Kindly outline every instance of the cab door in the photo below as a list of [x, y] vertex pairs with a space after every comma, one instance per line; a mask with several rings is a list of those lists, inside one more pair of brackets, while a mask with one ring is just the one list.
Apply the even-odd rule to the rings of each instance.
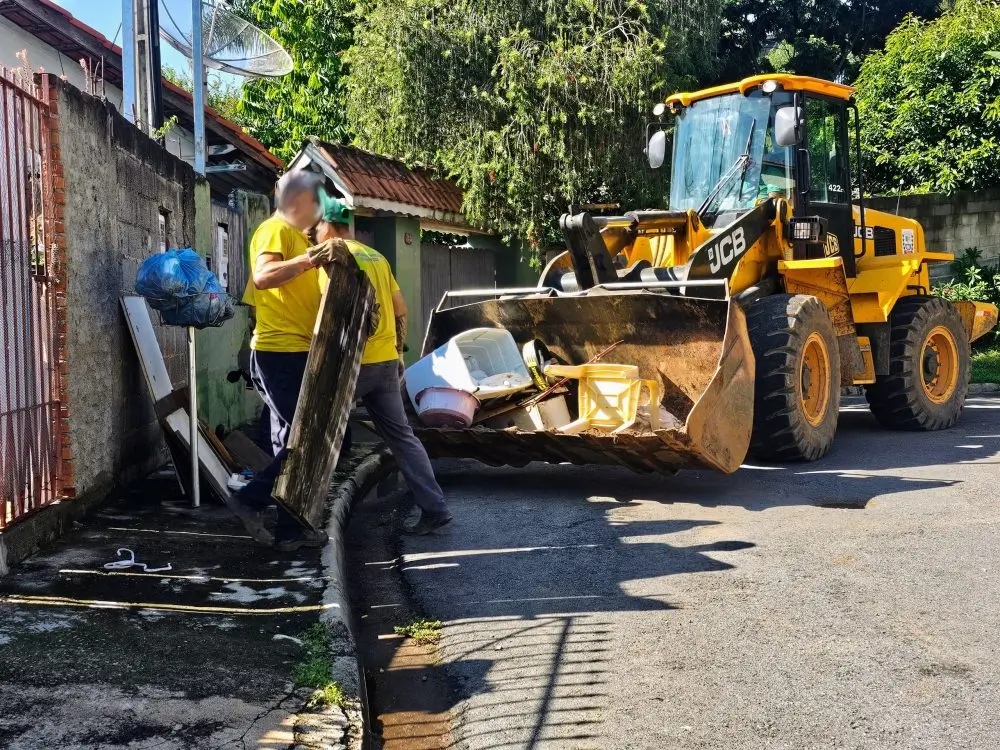
[[804, 99], [806, 129], [805, 142], [802, 146], [800, 165], [802, 172], [802, 201], [805, 206], [804, 215], [820, 216], [828, 221], [828, 236], [825, 250], [827, 256], [841, 255], [847, 277], [855, 277], [854, 236], [854, 224], [851, 205], [852, 190], [850, 169], [847, 106], [845, 101], [807, 95]]

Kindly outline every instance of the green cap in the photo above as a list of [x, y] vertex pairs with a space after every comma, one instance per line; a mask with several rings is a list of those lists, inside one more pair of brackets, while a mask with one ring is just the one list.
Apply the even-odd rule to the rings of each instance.
[[335, 197], [330, 195], [323, 187], [318, 187], [318, 197], [323, 216], [323, 220], [329, 223], [334, 223], [349, 224], [352, 212], [342, 201]]

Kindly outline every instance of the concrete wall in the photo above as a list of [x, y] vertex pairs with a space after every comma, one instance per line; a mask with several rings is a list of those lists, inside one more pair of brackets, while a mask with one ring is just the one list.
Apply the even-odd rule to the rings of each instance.
[[[108, 104], [57, 81], [57, 123], [64, 180], [65, 268], [67, 304], [67, 386], [70, 442], [76, 495], [102, 492], [117, 482], [128, 482], [165, 461], [168, 456], [119, 302], [120, 295], [133, 292], [136, 271], [144, 259], [159, 251], [159, 211], [168, 211], [168, 243], [172, 246], [189, 246], [195, 238], [195, 177], [191, 167], [171, 155], [133, 127]], [[173, 383], [178, 387], [187, 381], [186, 337], [183, 329], [162, 327], [153, 313], [158, 339]]]
[[[243, 380], [231, 384], [227, 379], [228, 372], [247, 366], [248, 362], [241, 362], [241, 351], [248, 357], [250, 339], [253, 329], [251, 307], [237, 304], [235, 316], [222, 327], [202, 330], [196, 333], [199, 413], [201, 419], [213, 429], [220, 427], [226, 432], [258, 419], [263, 403], [255, 391], [247, 389]], [[242, 298], [249, 271], [248, 249], [250, 240], [258, 225], [271, 214], [270, 203], [266, 197], [255, 194], [239, 192], [235, 198], [240, 227], [234, 227], [233, 215], [229, 215], [230, 236], [229, 293], [238, 300]], [[213, 225], [199, 229], [199, 243], [206, 230], [214, 234], [214, 222], [222, 216], [217, 205], [210, 213]], [[197, 191], [197, 216], [202, 217], [207, 196]], [[198, 248], [204, 256], [212, 245], [210, 240], [207, 246], [200, 244]], [[238, 265], [235, 261], [237, 251], [242, 254], [243, 262]]]
[[[83, 71], [78, 61], [68, 57], [5, 18], [0, 17], [0, 65], [9, 68], [20, 68], [22, 63], [17, 59], [17, 53], [23, 50], [27, 53], [28, 63], [36, 73], [40, 69], [57, 76], [65, 76], [66, 80], [75, 87], [85, 91], [87, 85]], [[193, 133], [176, 126], [165, 137], [166, 149], [172, 154], [193, 159], [194, 149]], [[110, 84], [103, 84], [103, 94], [119, 112], [122, 108], [123, 94], [119, 88]]]
[[[965, 248], [976, 247], [983, 251], [983, 260], [1000, 260], [1000, 189], [973, 193], [958, 193], [951, 195], [936, 194], [877, 198], [871, 199], [865, 204], [875, 209], [896, 214], [898, 200], [899, 214], [919, 221], [924, 228], [928, 249], [953, 253], [958, 257]], [[947, 274], [947, 268], [940, 264], [935, 264], [931, 269], [939, 269], [936, 275]]]

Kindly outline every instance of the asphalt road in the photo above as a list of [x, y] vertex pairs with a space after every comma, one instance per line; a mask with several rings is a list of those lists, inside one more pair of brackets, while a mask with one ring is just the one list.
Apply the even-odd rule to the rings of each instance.
[[457, 745], [464, 748], [856, 748], [1000, 748], [999, 569], [1000, 398], [973, 397], [958, 428], [934, 434], [882, 432], [860, 403], [846, 406], [834, 450], [821, 463], [746, 467], [731, 477], [690, 471], [673, 477], [643, 476], [609, 468], [532, 465], [525, 469], [493, 469], [471, 462], [442, 463], [439, 474], [456, 516], [455, 524], [437, 536], [405, 540], [401, 569], [417, 610], [445, 622], [440, 658], [453, 686]]

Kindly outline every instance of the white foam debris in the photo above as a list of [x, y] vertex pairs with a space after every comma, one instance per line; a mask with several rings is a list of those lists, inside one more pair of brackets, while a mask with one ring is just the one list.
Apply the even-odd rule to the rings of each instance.
[[209, 595], [217, 600], [247, 604], [263, 600], [274, 600], [288, 595], [288, 591], [284, 587], [278, 586], [258, 590], [238, 582], [230, 582], [223, 585], [223, 591], [213, 592]]

